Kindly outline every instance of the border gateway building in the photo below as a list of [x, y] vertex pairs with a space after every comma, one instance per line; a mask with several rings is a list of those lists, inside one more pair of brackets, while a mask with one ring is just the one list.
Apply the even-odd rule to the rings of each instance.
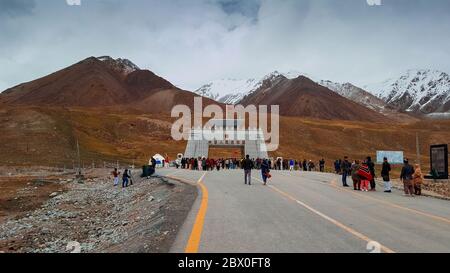
[[210, 128], [200, 129], [202, 128], [193, 128], [190, 133], [184, 157], [187, 158], [198, 158], [209, 157], [209, 148], [216, 148], [231, 149], [240, 148], [243, 157], [247, 155], [254, 159], [259, 158], [264, 159], [268, 158], [267, 148], [263, 131], [259, 127], [258, 129], [254, 128], [245, 129], [245, 120], [228, 120], [216, 119], [209, 122]]

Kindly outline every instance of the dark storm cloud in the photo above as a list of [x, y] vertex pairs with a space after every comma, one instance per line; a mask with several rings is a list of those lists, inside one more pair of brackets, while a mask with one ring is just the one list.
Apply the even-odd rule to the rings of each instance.
[[296, 70], [321, 78], [337, 81], [348, 81], [361, 85], [379, 81], [410, 68], [432, 68], [450, 72], [450, 38], [448, 34], [450, 27], [450, 0], [382, 0], [382, 6], [369, 6], [366, 0], [145, 0], [82, 0], [82, 6], [68, 6], [65, 0], [0, 0], [0, 90], [42, 76], [89, 56], [111, 55], [115, 57], [129, 58], [141, 67], [148, 68], [182, 87], [192, 90], [211, 80], [230, 77], [243, 78], [257, 76], [276, 70]]
[[0, 3], [0, 16], [16, 16], [27, 15], [31, 14], [35, 6], [35, 0], [1, 0]]
[[261, 1], [259, 0], [244, 0], [246, 1], [238, 0], [212, 0], [217, 2], [227, 14], [231, 14], [238, 13], [248, 17], [256, 21], [258, 14], [261, 5]]

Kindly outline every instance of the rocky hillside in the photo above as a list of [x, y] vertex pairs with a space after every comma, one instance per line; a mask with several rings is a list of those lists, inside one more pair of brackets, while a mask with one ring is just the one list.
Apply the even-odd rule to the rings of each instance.
[[402, 75], [388, 80], [381, 83], [366, 86], [365, 89], [384, 101], [391, 106], [401, 111], [405, 111], [420, 114], [433, 114], [446, 113], [450, 112], [450, 76], [444, 72], [433, 70], [423, 70], [409, 70]]
[[[91, 57], [47, 76], [9, 89], [0, 94], [0, 103], [17, 106], [91, 107], [111, 107], [116, 110], [122, 107], [130, 109], [136, 109], [150, 113], [170, 113], [173, 106], [181, 104], [192, 105], [195, 94], [177, 88], [168, 81], [148, 70], [143, 70], [128, 60], [105, 57]], [[205, 104], [215, 103], [211, 100], [206, 100]]]
[[280, 105], [280, 115], [290, 116], [307, 117], [321, 119], [351, 120], [358, 121], [381, 121], [386, 119], [386, 117], [376, 112], [343, 97], [327, 88], [322, 86], [303, 76], [293, 79], [289, 79], [282, 75], [274, 75], [264, 80], [260, 88], [247, 95], [240, 103], [244, 105]]

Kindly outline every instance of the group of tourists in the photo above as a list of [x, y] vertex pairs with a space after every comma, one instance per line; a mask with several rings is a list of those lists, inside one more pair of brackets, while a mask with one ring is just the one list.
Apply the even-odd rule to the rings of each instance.
[[[364, 161], [354, 160], [351, 164], [348, 157], [344, 157], [344, 160], [336, 160], [335, 165], [335, 173], [342, 175], [342, 183], [344, 187], [350, 187], [347, 182], [348, 177], [351, 177], [353, 184], [354, 191], [364, 191], [362, 192], [376, 191], [376, 177], [375, 163], [373, 162], [371, 157], [367, 157]], [[409, 164], [409, 160], [405, 159], [400, 178], [404, 186], [404, 192], [405, 196], [414, 196], [422, 194], [423, 175], [420, 167], [417, 163], [414, 167]], [[384, 158], [380, 174], [384, 184], [384, 193], [392, 193], [391, 173], [392, 168], [387, 158]]]
[[[277, 170], [301, 171], [303, 171], [308, 172], [306, 171], [312, 172], [316, 171], [325, 172], [325, 161], [326, 160], [322, 159], [317, 162], [312, 161], [314, 160], [306, 160], [284, 159], [278, 158], [271, 167], [272, 169]], [[320, 167], [317, 169], [316, 165]]]
[[[248, 154], [244, 159], [239, 160], [235, 158], [222, 159], [202, 158], [183, 158], [176, 167], [182, 169], [204, 171], [213, 171], [243, 169], [245, 176], [245, 184], [251, 185], [251, 170], [256, 169], [261, 171], [262, 179], [265, 186], [271, 177], [270, 170], [286, 170], [293, 171], [298, 170], [307, 172], [316, 171], [316, 164], [311, 160], [306, 160], [298, 161], [293, 159], [287, 160], [280, 158], [274, 160], [257, 158], [252, 160]], [[346, 155], [343, 160], [339, 159], [334, 162], [334, 170], [336, 174], [341, 175], [343, 187], [350, 187], [347, 180], [352, 179], [354, 191], [364, 191], [362, 192], [376, 191], [377, 186], [376, 181], [377, 176], [374, 162], [371, 157], [367, 157], [364, 161], [356, 160], [350, 161]], [[402, 168], [400, 178], [403, 183], [405, 196], [414, 196], [422, 194], [423, 175], [420, 166], [416, 164], [413, 168], [408, 159], [406, 159]], [[392, 168], [390, 163], [387, 158], [384, 158], [380, 174], [384, 184], [384, 193], [392, 193], [391, 173]], [[133, 185], [133, 177], [130, 169], [124, 170], [123, 174], [116, 168], [112, 173], [114, 180], [114, 186], [118, 186], [121, 178], [123, 188]], [[325, 160], [321, 159], [318, 163], [320, 173], [325, 171]], [[152, 158], [150, 167], [156, 168], [156, 160]]]
[[208, 158], [202, 157], [204, 158], [185, 158], [181, 159], [181, 166], [177, 165], [177, 168], [181, 167], [181, 169], [193, 170], [204, 171], [209, 171], [218, 170], [216, 171], [225, 170], [232, 170], [241, 168], [241, 161], [235, 158], [223, 159], [225, 158], [218, 159]]
[[[342, 182], [344, 187], [350, 187], [347, 181], [349, 176], [353, 182], [353, 186], [355, 191], [362, 191], [366, 192], [371, 191], [376, 191], [376, 186], [375, 177], [376, 179], [375, 163], [373, 162], [371, 157], [367, 157], [364, 161], [355, 160], [351, 163], [346, 155], [343, 160], [337, 160], [335, 163], [335, 170], [337, 174], [341, 174], [342, 178]], [[391, 170], [386, 158], [386, 168], [382, 168], [388, 170], [384, 175], [386, 179], [385, 188], [385, 192], [391, 192], [391, 186], [389, 175]]]
[[[122, 175], [122, 188], [126, 188], [133, 185], [133, 178], [131, 169], [125, 169]], [[115, 187], [119, 186], [120, 179], [121, 173], [116, 167], [112, 173], [114, 181], [114, 185]]]
[[[243, 163], [246, 158], [238, 160], [237, 158], [231, 158], [223, 159], [225, 158], [215, 159], [202, 157], [204, 158], [182, 158], [179, 165], [176, 165], [177, 168], [202, 171], [227, 170], [244, 169]], [[252, 158], [254, 159], [249, 158], [252, 162], [255, 169], [262, 169], [264, 161], [268, 166], [268, 168], [272, 170], [309, 171], [316, 171], [325, 172], [325, 160], [323, 159], [319, 160], [317, 165], [314, 161], [310, 160], [309, 161], [305, 160], [283, 159], [279, 158], [275, 160], [270, 159]], [[316, 166], [320, 166], [318, 170]]]

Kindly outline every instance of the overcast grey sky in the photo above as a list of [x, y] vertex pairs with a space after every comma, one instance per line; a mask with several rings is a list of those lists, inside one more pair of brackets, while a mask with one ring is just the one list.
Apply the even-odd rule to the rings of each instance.
[[410, 68], [430, 68], [450, 72], [450, 0], [382, 0], [382, 6], [369, 6], [366, 0], [122, 0], [81, 0], [82, 6], [68, 6], [65, 0], [0, 0], [0, 90], [43, 76], [90, 56], [108, 55], [130, 59], [142, 68], [147, 68], [185, 89], [193, 90], [214, 79], [229, 78], [246, 78], [265, 74], [274, 70], [284, 71], [297, 70], [319, 78], [342, 82], [347, 81], [360, 85], [381, 81]]

